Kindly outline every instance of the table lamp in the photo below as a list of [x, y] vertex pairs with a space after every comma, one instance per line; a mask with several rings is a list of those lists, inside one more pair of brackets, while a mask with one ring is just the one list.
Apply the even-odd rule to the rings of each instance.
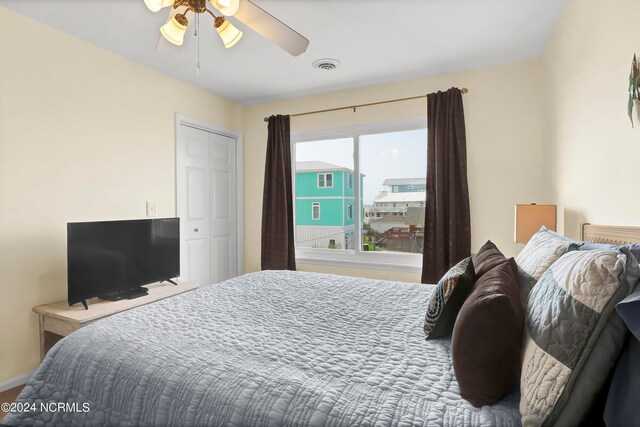
[[527, 243], [530, 239], [543, 225], [552, 231], [556, 231], [557, 225], [557, 209], [556, 205], [540, 205], [534, 203], [530, 204], [515, 204], [515, 233], [514, 238], [516, 243]]

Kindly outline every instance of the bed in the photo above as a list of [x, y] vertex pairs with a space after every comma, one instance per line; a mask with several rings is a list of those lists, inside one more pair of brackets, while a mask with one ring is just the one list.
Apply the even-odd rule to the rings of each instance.
[[450, 362], [450, 339], [425, 341], [422, 330], [423, 312], [434, 286], [371, 280], [313, 273], [265, 271], [246, 275], [125, 312], [88, 326], [62, 340], [49, 353], [17, 400], [28, 404], [52, 401], [88, 404], [90, 411], [15, 413], [6, 416], [5, 425], [21, 425], [41, 422], [155, 425], [370, 425], [519, 426], [518, 397], [516, 393], [493, 407], [474, 408], [460, 397]]
[[[51, 350], [16, 401], [25, 410], [8, 414], [2, 423], [10, 426], [47, 424], [144, 425], [315, 426], [391, 425], [406, 426], [521, 426], [517, 389], [495, 405], [475, 408], [461, 397], [451, 363], [451, 339], [425, 340], [422, 330], [424, 310], [435, 287], [429, 285], [373, 280], [303, 272], [265, 271], [246, 275], [121, 313], [88, 326], [63, 339]], [[41, 403], [64, 402], [68, 406], [43, 412]], [[583, 239], [590, 239], [587, 226]]]

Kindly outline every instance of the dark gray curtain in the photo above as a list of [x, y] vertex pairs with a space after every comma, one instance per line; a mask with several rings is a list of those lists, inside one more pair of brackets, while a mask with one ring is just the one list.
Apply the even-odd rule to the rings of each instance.
[[427, 96], [427, 198], [426, 203], [422, 279], [422, 283], [436, 283], [449, 268], [470, 254], [471, 237], [469, 200], [467, 174], [466, 137], [462, 95], [460, 89], [452, 88], [445, 92], [432, 93]]
[[293, 205], [290, 130], [290, 116], [276, 115], [268, 118], [268, 135], [263, 197], [261, 252], [261, 266], [263, 270], [296, 270], [295, 255]]

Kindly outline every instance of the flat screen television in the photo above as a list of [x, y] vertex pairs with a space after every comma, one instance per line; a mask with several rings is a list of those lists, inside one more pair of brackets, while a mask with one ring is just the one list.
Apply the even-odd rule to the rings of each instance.
[[87, 310], [86, 300], [95, 297], [111, 300], [129, 299], [148, 294], [143, 285], [161, 281], [168, 281], [180, 275], [179, 218], [164, 218], [162, 219], [149, 219], [93, 222], [76, 222], [67, 224], [68, 298], [69, 305], [81, 302]]

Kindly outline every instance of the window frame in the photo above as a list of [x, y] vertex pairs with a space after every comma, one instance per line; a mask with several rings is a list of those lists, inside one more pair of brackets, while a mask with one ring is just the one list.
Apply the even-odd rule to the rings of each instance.
[[347, 202], [347, 219], [353, 219], [353, 205], [351, 202]]
[[[291, 133], [292, 177], [296, 176], [295, 162], [296, 154], [295, 150], [298, 143], [335, 139], [353, 138], [353, 178], [353, 212], [354, 230], [362, 230], [362, 219], [359, 214], [363, 209], [360, 202], [360, 179], [354, 179], [360, 176], [359, 152], [360, 148], [360, 137], [370, 135], [426, 129], [426, 117], [405, 120], [349, 126], [327, 129], [321, 129], [306, 131], [295, 131]], [[391, 252], [371, 252], [362, 250], [363, 243], [361, 233], [355, 232], [356, 243], [354, 250], [295, 247], [296, 262], [304, 264], [311, 264], [376, 269], [389, 271], [420, 272], [422, 268], [422, 254]], [[293, 181], [293, 194], [295, 194], [295, 178]], [[294, 202], [294, 220], [296, 214]]]
[[[317, 173], [317, 188], [333, 188], [334, 186], [333, 172], [328, 172], [324, 173]], [[326, 178], [331, 177], [331, 186], [327, 185], [328, 179]], [[321, 175], [323, 178], [323, 184], [325, 185], [320, 186], [320, 179]]]
[[[317, 221], [321, 220], [321, 207], [320, 202], [312, 202], [311, 209], [311, 217], [312, 221]], [[318, 214], [316, 219], [315, 217], [315, 207], [317, 207]]]

